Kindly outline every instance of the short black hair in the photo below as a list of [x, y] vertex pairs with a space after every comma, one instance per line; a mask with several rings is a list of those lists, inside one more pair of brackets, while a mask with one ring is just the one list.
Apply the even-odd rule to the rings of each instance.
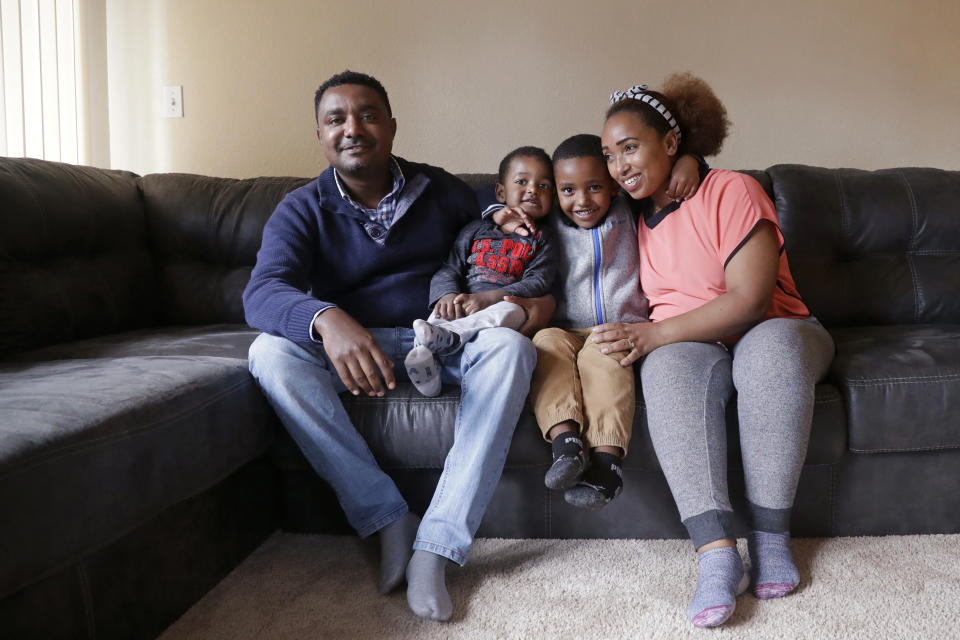
[[601, 137], [593, 134], [577, 134], [566, 139], [559, 144], [553, 153], [552, 160], [554, 164], [562, 160], [574, 158], [594, 158], [604, 162], [602, 150]]
[[375, 78], [367, 74], [346, 70], [332, 76], [320, 85], [315, 94], [314, 107], [314, 114], [316, 118], [322, 97], [327, 90], [336, 87], [349, 84], [366, 86], [372, 89], [378, 93], [382, 99], [386, 107], [388, 115], [392, 118], [392, 111], [387, 93], [383, 85]]
[[552, 175], [553, 167], [552, 162], [548, 154], [541, 148], [533, 146], [522, 146], [515, 149], [509, 153], [501, 160], [498, 171], [498, 183], [503, 184], [512, 162], [515, 158], [522, 157], [531, 157], [542, 161], [548, 168]]

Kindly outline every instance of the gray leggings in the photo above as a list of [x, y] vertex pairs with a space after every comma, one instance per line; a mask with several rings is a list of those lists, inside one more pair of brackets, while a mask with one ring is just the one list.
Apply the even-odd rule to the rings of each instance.
[[806, 452], [813, 413], [815, 383], [826, 373], [835, 351], [832, 338], [816, 319], [776, 319], [764, 321], [745, 334], [730, 350], [717, 343], [684, 342], [663, 346], [647, 355], [640, 368], [649, 431], [658, 458], [695, 548], [722, 538], [734, 538], [733, 514], [728, 495], [725, 407], [736, 390], [740, 440], [751, 526], [757, 530], [781, 533], [789, 531], [790, 512]]

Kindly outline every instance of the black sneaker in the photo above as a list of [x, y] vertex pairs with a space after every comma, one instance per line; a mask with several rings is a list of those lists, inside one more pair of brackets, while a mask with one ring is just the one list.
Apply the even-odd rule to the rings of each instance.
[[552, 446], [553, 450], [553, 461], [544, 478], [545, 485], [551, 490], [562, 490], [571, 488], [579, 481], [586, 468], [586, 458], [580, 438], [576, 436], [574, 432], [570, 431], [555, 438]]

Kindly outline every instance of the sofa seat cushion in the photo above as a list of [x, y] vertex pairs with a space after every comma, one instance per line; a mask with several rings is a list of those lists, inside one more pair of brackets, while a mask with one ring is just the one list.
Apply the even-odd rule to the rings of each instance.
[[924, 325], [920, 324], [832, 329], [838, 350], [830, 375], [841, 390], [847, 406], [850, 450], [856, 452], [901, 452], [946, 449], [960, 447], [960, 360], [960, 325]]
[[[446, 455], [453, 444], [455, 418], [460, 399], [459, 387], [445, 385], [441, 394], [433, 398], [424, 397], [409, 382], [398, 382], [397, 388], [382, 398], [351, 395], [343, 392], [340, 397], [353, 424], [364, 438], [381, 467], [387, 471], [405, 469], [442, 469]], [[529, 406], [522, 413], [506, 463], [510, 466], [550, 463], [549, 447], [544, 444]], [[293, 440], [285, 432], [278, 440], [271, 453], [272, 458], [280, 469], [304, 469], [308, 463]]]
[[[378, 462], [387, 471], [405, 469], [442, 469], [446, 455], [452, 445], [455, 417], [459, 402], [459, 389], [454, 386], [444, 386], [442, 394], [434, 398], [427, 398], [418, 393], [410, 383], [400, 382], [394, 391], [381, 398], [340, 394], [345, 408], [353, 423], [365, 439]], [[833, 464], [839, 462], [846, 450], [846, 430], [842, 399], [836, 387], [826, 382], [816, 386], [814, 416], [806, 464]], [[529, 403], [520, 416], [505, 464], [507, 468], [538, 466], [546, 470], [551, 460], [550, 446], [544, 441]], [[637, 405], [629, 453], [624, 461], [624, 468], [654, 470], [660, 468], [646, 424], [644, 403], [638, 386]], [[278, 467], [289, 470], [305, 469], [308, 464], [292, 439], [284, 432], [270, 453]], [[739, 465], [739, 437], [736, 428], [736, 408], [734, 400], [728, 408], [728, 451], [733, 465]]]
[[273, 438], [275, 419], [246, 366], [246, 348], [257, 332], [230, 327], [144, 330], [22, 353], [14, 360], [0, 362], [0, 510], [3, 520], [0, 535], [0, 598], [123, 536], [161, 511], [208, 488], [265, 451]]

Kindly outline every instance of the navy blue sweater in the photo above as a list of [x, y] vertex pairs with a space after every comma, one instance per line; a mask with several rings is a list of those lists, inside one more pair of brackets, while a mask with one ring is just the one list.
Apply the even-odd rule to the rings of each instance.
[[336, 186], [332, 167], [325, 170], [317, 179], [287, 194], [266, 223], [257, 259], [243, 297], [246, 321], [254, 328], [301, 343], [310, 343], [310, 325], [317, 312], [331, 306], [340, 307], [365, 327], [409, 327], [414, 319], [425, 317], [428, 310], [430, 279], [445, 261], [460, 229], [480, 215], [474, 193], [465, 183], [441, 169], [396, 158], [407, 181], [398, 203], [396, 219], [384, 238], [372, 239], [363, 225], [369, 220], [343, 199]]

